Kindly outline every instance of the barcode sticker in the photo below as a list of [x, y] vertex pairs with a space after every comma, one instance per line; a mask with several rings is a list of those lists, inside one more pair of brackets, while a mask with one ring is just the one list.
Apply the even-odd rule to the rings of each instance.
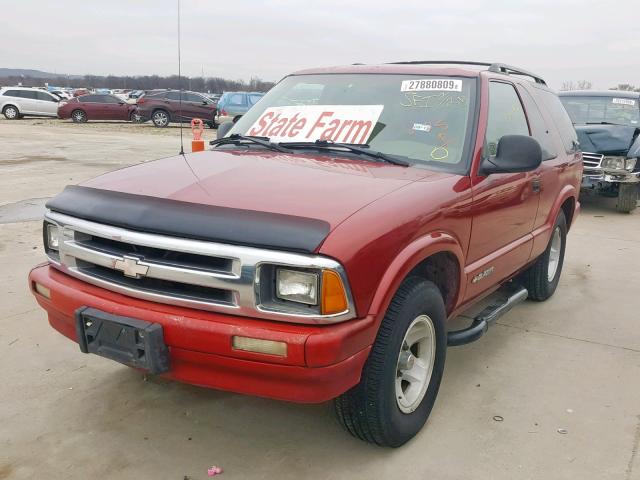
[[401, 92], [422, 91], [453, 91], [462, 92], [462, 80], [446, 79], [419, 79], [417, 80], [406, 80], [401, 82]]
[[635, 106], [636, 102], [634, 99], [612, 98], [612, 103], [616, 104], [620, 104], [625, 105]]

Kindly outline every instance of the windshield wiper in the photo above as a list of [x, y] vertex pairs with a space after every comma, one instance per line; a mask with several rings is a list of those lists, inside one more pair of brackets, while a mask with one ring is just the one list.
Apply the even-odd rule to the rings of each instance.
[[231, 144], [240, 145], [244, 142], [248, 142], [256, 144], [272, 150], [284, 153], [292, 153], [291, 151], [285, 148], [281, 147], [277, 144], [270, 142], [268, 137], [246, 136], [235, 134], [230, 135], [230, 136], [215, 140], [210, 141], [209, 144], [215, 146], [225, 144]]
[[604, 125], [623, 125], [624, 127], [624, 124], [622, 124], [611, 122], [605, 121], [601, 121], [599, 122], [586, 122], [587, 125], [601, 124]]
[[341, 149], [380, 160], [392, 164], [406, 167], [410, 165], [408, 161], [397, 157], [373, 150], [368, 150], [370, 147], [366, 144], [359, 144], [357, 145], [345, 143], [337, 143], [325, 140], [317, 140], [314, 142], [291, 142], [280, 144], [290, 149], [306, 148], [321, 149], [328, 149], [337, 150]]

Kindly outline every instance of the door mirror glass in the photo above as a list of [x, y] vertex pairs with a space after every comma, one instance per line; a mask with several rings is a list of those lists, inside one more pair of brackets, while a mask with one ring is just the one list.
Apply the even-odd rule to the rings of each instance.
[[513, 173], [533, 171], [539, 167], [542, 161], [542, 151], [539, 142], [530, 136], [522, 135], [506, 135], [500, 138], [497, 147], [497, 152], [495, 156], [487, 156], [482, 162], [480, 172], [483, 175], [488, 175], [494, 173]]

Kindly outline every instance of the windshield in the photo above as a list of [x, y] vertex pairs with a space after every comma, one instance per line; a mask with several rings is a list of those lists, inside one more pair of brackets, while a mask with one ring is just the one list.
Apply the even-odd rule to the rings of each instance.
[[469, 155], [465, 154], [474, 111], [476, 83], [475, 79], [452, 77], [385, 74], [318, 74], [287, 77], [272, 89], [238, 121], [229, 134], [234, 134], [268, 137], [272, 142], [312, 142], [322, 140], [339, 143], [368, 144], [371, 150], [407, 158], [413, 163], [459, 173], [466, 172]]
[[637, 99], [629, 98], [620, 98], [613, 96], [595, 96], [591, 97], [573, 96], [561, 96], [560, 98], [574, 124], [587, 124], [608, 123], [632, 126], [640, 126], [640, 107]]

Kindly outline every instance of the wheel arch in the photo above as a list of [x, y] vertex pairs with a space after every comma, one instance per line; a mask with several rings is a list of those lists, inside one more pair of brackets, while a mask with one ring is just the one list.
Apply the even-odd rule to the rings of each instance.
[[550, 227], [554, 223], [557, 216], [561, 210], [564, 212], [567, 223], [567, 229], [569, 230], [574, 220], [577, 205], [578, 205], [578, 192], [573, 185], [566, 185], [561, 191], [553, 205], [553, 207], [550, 211], [547, 223]]
[[20, 109], [16, 104], [10, 103], [6, 103], [2, 108], [3, 115], [7, 108], [12, 107], [16, 109], [19, 116], [21, 113], [20, 114]]
[[415, 275], [433, 282], [439, 288], [444, 300], [447, 314], [451, 313], [464, 295], [464, 290], [466, 283], [464, 279], [464, 256], [461, 246], [454, 236], [444, 232], [434, 232], [413, 242], [400, 252], [389, 266], [378, 285], [368, 312], [382, 318], [398, 288], [407, 277]]

